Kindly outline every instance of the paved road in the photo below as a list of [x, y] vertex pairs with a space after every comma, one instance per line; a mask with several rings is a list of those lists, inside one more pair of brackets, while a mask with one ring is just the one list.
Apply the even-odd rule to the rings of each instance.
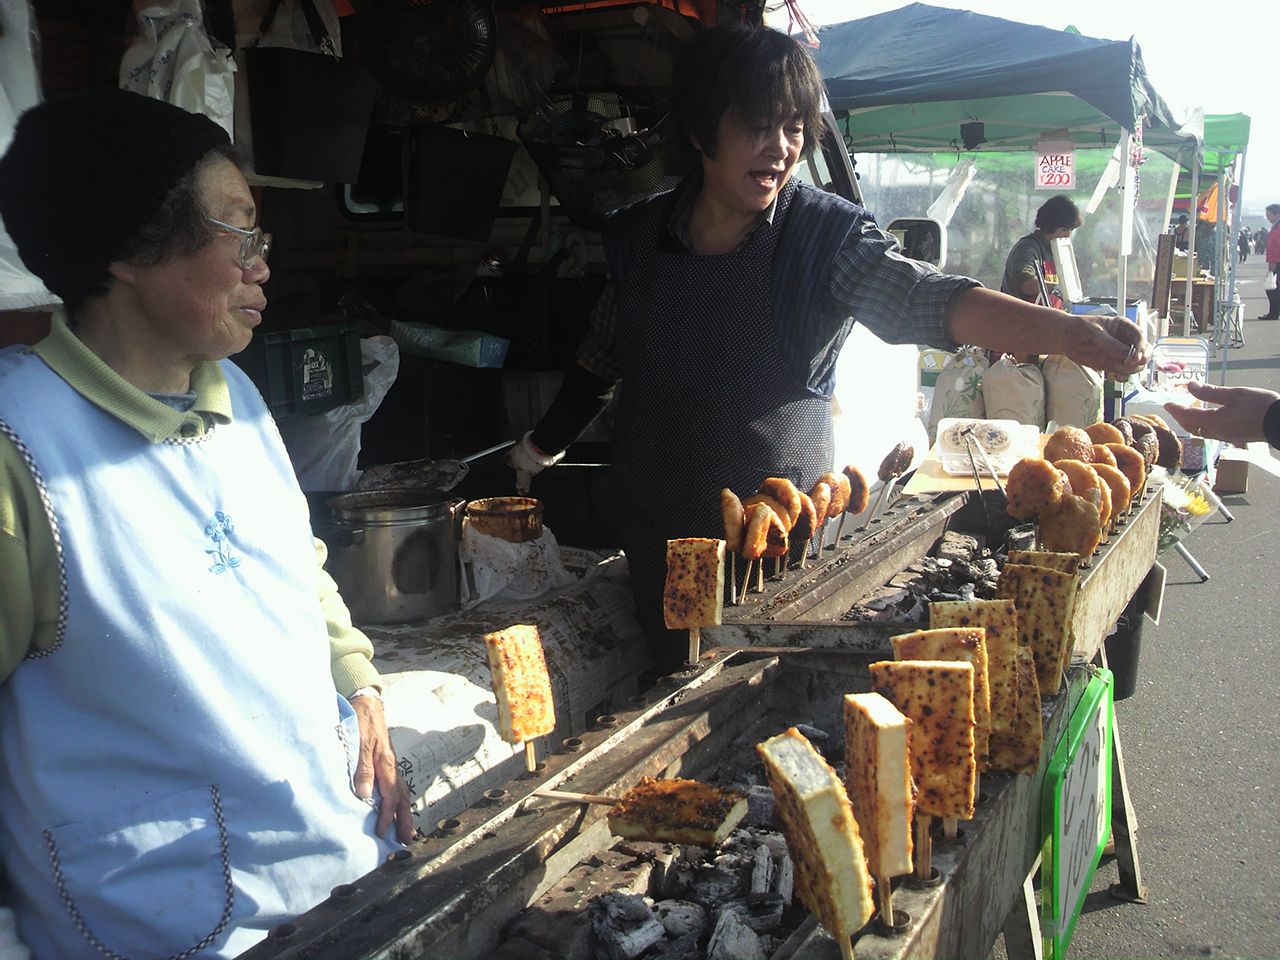
[[[1072, 958], [1144, 958], [1223, 957], [1280, 958], [1280, 709], [1277, 625], [1280, 621], [1280, 481], [1252, 468], [1247, 494], [1224, 499], [1236, 521], [1211, 520], [1193, 534], [1187, 545], [1212, 577], [1203, 585], [1176, 553], [1161, 556], [1170, 573], [1161, 626], [1145, 625], [1137, 694], [1117, 705], [1132, 792], [1139, 816], [1139, 850], [1150, 901], [1144, 905], [1119, 903], [1104, 891], [1117, 877], [1110, 857], [1100, 867], [1068, 953]], [[1280, 390], [1280, 321], [1253, 321], [1267, 309], [1262, 286], [1266, 265], [1254, 256], [1238, 269], [1239, 289], [1246, 304], [1245, 347], [1229, 352], [1227, 383]], [[1219, 382], [1216, 359], [1212, 381]]]

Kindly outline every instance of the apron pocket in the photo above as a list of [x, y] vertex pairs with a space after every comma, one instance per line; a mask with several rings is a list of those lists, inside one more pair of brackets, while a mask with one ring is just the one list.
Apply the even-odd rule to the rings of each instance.
[[218, 787], [209, 785], [143, 804], [124, 812], [44, 831], [54, 882], [72, 920], [87, 942], [103, 953], [157, 957], [189, 956], [211, 944], [221, 935], [231, 918], [234, 899], [225, 826]]

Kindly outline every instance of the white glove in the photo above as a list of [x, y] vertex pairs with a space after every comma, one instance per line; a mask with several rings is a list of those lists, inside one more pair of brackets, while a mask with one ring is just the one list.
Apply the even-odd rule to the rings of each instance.
[[546, 468], [554, 465], [562, 460], [565, 455], [564, 451], [551, 455], [545, 454], [532, 443], [530, 431], [525, 434], [520, 441], [511, 448], [505, 460], [516, 471], [516, 487], [519, 494], [527, 494], [533, 477]]

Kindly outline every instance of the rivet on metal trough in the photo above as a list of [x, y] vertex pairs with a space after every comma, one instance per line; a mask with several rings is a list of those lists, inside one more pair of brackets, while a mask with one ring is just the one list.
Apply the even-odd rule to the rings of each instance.
[[346, 883], [335, 886], [330, 893], [330, 898], [336, 900], [342, 900], [349, 899], [355, 896], [359, 889], [355, 884]]
[[457, 833], [461, 825], [461, 821], [456, 818], [449, 818], [437, 822], [437, 831], [442, 835], [449, 836]]
[[581, 751], [583, 748], [583, 741], [577, 737], [570, 737], [562, 740], [562, 748], [565, 752], [572, 753]]
[[606, 714], [597, 717], [595, 721], [597, 727], [606, 728], [616, 726], [619, 722], [617, 717], [611, 714]]
[[509, 796], [505, 789], [497, 788], [485, 791], [484, 796], [485, 801], [492, 803], [498, 803], [504, 800]]
[[913, 876], [906, 881], [910, 886], [917, 888], [932, 888], [941, 884], [943, 879], [939, 870], [936, 867], [931, 870], [930, 879], [921, 881]]
[[297, 932], [297, 928], [295, 924], [291, 923], [284, 923], [270, 930], [269, 934], [269, 938], [273, 940], [287, 940], [294, 936]]
[[390, 864], [394, 864], [406, 862], [412, 858], [412, 852], [406, 849], [401, 849], [388, 854], [383, 863]]

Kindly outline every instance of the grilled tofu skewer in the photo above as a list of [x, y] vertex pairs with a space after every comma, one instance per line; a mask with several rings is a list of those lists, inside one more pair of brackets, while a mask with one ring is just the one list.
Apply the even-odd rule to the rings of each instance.
[[707, 847], [718, 847], [747, 814], [747, 803], [744, 795], [691, 780], [679, 779], [655, 779], [646, 777], [619, 798], [602, 795], [546, 789], [535, 790], [532, 795], [553, 800], [610, 805], [609, 826], [614, 835], [648, 842], [686, 844]]
[[725, 540], [702, 538], [683, 538], [667, 540], [667, 574], [664, 589], [664, 619], [667, 629], [687, 629], [689, 638], [688, 663], [693, 666], [700, 661], [701, 627], [720, 626], [722, 622], [724, 596]]
[[536, 738], [550, 734], [555, 728], [554, 704], [549, 675], [538, 629], [533, 625], [515, 625], [503, 630], [487, 634], [483, 637], [490, 666], [492, 683], [498, 706], [500, 736], [508, 743], [523, 744], [527, 771], [532, 773], [537, 769]]

